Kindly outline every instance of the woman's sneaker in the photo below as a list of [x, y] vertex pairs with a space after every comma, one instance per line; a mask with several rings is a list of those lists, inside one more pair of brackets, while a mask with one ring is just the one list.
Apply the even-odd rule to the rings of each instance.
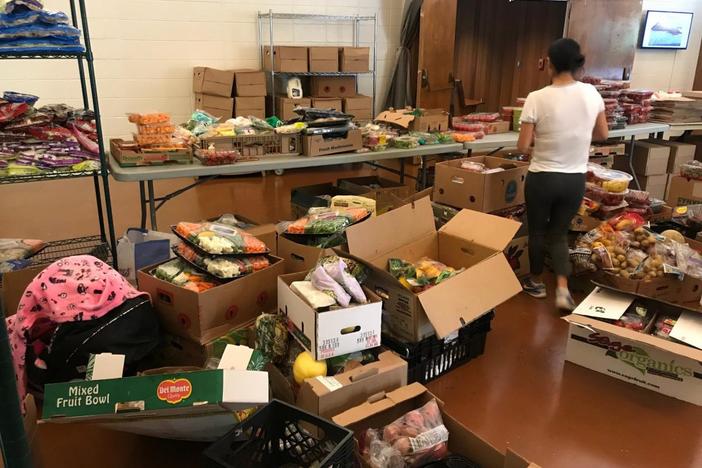
[[556, 307], [561, 310], [569, 311], [573, 311], [576, 306], [574, 301], [571, 295], [569, 290], [565, 288], [557, 288], [556, 293]]
[[523, 291], [535, 298], [546, 298], [547, 296], [546, 288], [545, 284], [540, 282], [536, 282], [529, 278], [522, 283]]

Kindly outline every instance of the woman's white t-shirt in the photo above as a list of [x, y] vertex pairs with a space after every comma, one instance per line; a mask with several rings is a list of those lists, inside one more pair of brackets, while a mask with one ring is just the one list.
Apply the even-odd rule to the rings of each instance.
[[529, 171], [537, 172], [586, 173], [592, 134], [598, 114], [605, 110], [604, 101], [598, 92], [592, 85], [580, 82], [561, 86], [551, 85], [529, 94], [524, 105], [520, 122], [535, 124], [534, 146]]

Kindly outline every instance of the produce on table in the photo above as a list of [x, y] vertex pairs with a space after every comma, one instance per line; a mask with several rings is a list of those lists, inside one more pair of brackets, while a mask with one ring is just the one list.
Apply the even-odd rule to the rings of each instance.
[[408, 135], [402, 135], [404, 136], [399, 136], [391, 140], [391, 143], [394, 148], [407, 149], [417, 148], [419, 145], [419, 138]]
[[183, 288], [199, 293], [216, 287], [219, 283], [216, 279], [198, 271], [193, 268], [187, 263], [178, 258], [176, 258], [160, 265], [155, 269], [153, 275], [158, 278], [176, 285]]
[[[207, 149], [197, 149], [195, 152], [195, 156], [199, 159], [202, 164], [207, 166], [218, 165], [232, 164], [242, 159], [240, 152], [236, 150], [216, 150], [213, 145]], [[247, 160], [251, 160], [250, 156]]]
[[175, 226], [174, 231], [189, 242], [211, 255], [254, 254], [259, 254], [268, 252], [268, 248], [264, 243], [254, 236], [238, 228], [228, 225], [208, 222], [198, 223], [180, 222]]
[[327, 375], [327, 366], [326, 361], [316, 361], [310, 353], [306, 351], [303, 351], [296, 357], [292, 367], [293, 376], [296, 383], [301, 384], [307, 379]]
[[590, 182], [602, 187], [605, 191], [613, 193], [621, 193], [626, 191], [630, 182], [634, 178], [630, 175], [623, 172], [605, 168], [600, 165], [592, 163], [588, 163], [587, 182]]
[[201, 255], [188, 245], [184, 243], [180, 243], [174, 250], [177, 255], [190, 263], [220, 279], [234, 279], [250, 273], [264, 269], [270, 266], [270, 262], [266, 256], [232, 257]]
[[288, 337], [287, 320], [285, 316], [277, 314], [272, 314], [262, 313], [256, 319], [255, 326], [256, 344], [255, 349], [259, 350], [272, 362], [279, 363], [284, 361], [288, 352]]
[[349, 226], [368, 217], [372, 213], [364, 208], [345, 208], [337, 207], [335, 208], [328, 208], [314, 209], [310, 210], [309, 214], [293, 222], [287, 222], [279, 224], [279, 230], [288, 234], [304, 234], [327, 235], [339, 233], [344, 231]]
[[392, 258], [388, 260], [388, 271], [407, 289], [415, 293], [419, 293], [439, 284], [444, 281], [462, 272], [464, 269], [457, 270], [442, 263], [423, 256], [419, 261], [412, 263], [400, 259]]
[[459, 118], [464, 121], [471, 122], [495, 122], [502, 119], [499, 113], [478, 112], [480, 113], [472, 113], [463, 116]]
[[447, 442], [449, 437], [449, 432], [443, 424], [441, 413], [436, 400], [433, 399], [420, 408], [407, 413], [382, 429], [367, 429], [359, 441], [361, 453], [365, 461], [373, 468], [385, 468], [418, 467], [445, 458], [448, 454]]

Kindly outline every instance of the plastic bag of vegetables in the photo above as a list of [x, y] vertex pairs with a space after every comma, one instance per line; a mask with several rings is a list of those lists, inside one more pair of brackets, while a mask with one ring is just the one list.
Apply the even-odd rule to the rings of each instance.
[[388, 259], [388, 270], [394, 277], [398, 279], [403, 286], [413, 292], [418, 293], [437, 285], [442, 282], [462, 272], [463, 269], [457, 270], [438, 261], [423, 257], [419, 261], [412, 263], [399, 259]]
[[266, 245], [254, 236], [231, 225], [207, 222], [199, 223], [180, 222], [176, 226], [172, 228], [175, 233], [204, 252], [213, 255], [261, 254], [269, 251]]
[[371, 214], [369, 210], [360, 207], [346, 208], [336, 207], [338, 208], [324, 208], [317, 210], [312, 210], [305, 216], [293, 222], [285, 222], [278, 225], [279, 232], [290, 234], [297, 234], [326, 235], [335, 234], [343, 231], [349, 226], [365, 219]]
[[256, 271], [262, 270], [270, 265], [269, 259], [264, 256], [234, 257], [202, 255], [196, 251], [190, 246], [184, 243], [179, 243], [173, 250], [177, 255], [196, 267], [220, 279], [234, 279]]

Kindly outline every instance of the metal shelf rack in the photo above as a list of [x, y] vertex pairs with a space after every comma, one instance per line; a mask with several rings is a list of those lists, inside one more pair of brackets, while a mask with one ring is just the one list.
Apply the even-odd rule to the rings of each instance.
[[[316, 21], [327, 23], [336, 23], [351, 22], [353, 27], [353, 46], [358, 47], [360, 43], [360, 26], [362, 22], [373, 22], [373, 34], [371, 46], [372, 50], [372, 70], [365, 72], [302, 72], [298, 73], [267, 70], [266, 73], [270, 76], [269, 83], [269, 95], [272, 96], [271, 112], [274, 116], [276, 112], [275, 85], [276, 76], [353, 76], [367, 74], [371, 74], [372, 80], [372, 109], [375, 113], [377, 71], [376, 67], [377, 61], [376, 55], [377, 51], [377, 18], [375, 14], [371, 16], [351, 15], [326, 15], [310, 14], [276, 13], [271, 10], [267, 12], [258, 12], [258, 38], [261, 60], [261, 65], [263, 69], [264, 24], [268, 23], [268, 44], [272, 51], [274, 46], [273, 32], [275, 20], [293, 20]], [[275, 57], [271, 56], [271, 68], [273, 68]], [[358, 93], [358, 82], [356, 90]]]

